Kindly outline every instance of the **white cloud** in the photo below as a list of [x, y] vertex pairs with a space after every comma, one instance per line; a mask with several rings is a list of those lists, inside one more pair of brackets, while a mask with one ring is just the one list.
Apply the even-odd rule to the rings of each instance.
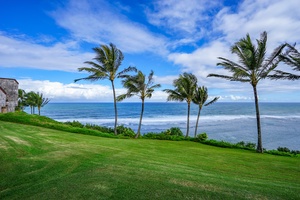
[[77, 71], [77, 67], [82, 67], [84, 61], [91, 59], [94, 55], [90, 53], [81, 53], [75, 49], [77, 44], [71, 41], [64, 43], [57, 43], [53, 45], [49, 46], [45, 46], [35, 43], [30, 40], [26, 40], [13, 37], [0, 32], [0, 58], [2, 67], [23, 67], [50, 70], [73, 71]]
[[[224, 99], [227, 93], [226, 99], [239, 100], [249, 100], [253, 96], [250, 84], [233, 82], [217, 78], [205, 78], [210, 73], [223, 74], [225, 75], [229, 73], [221, 67], [215, 66], [218, 61], [217, 57], [224, 57], [232, 60], [236, 60], [235, 56], [230, 53], [230, 46], [249, 33], [253, 41], [257, 38], [259, 38], [261, 33], [266, 30], [268, 33], [268, 53], [270, 54], [275, 47], [285, 42], [291, 42], [289, 43], [299, 42], [300, 28], [300, 15], [298, 11], [299, 4], [299, 0], [273, 1], [267, 0], [259, 1], [261, 0], [252, 1], [244, 0], [237, 8], [235, 12], [229, 8], [223, 8], [217, 15], [214, 21], [214, 27], [212, 31], [216, 34], [221, 33], [218, 40], [210, 40], [202, 46], [190, 53], [181, 52], [169, 54], [168, 59], [174, 63], [181, 66], [182, 71], [191, 72], [198, 76], [199, 83], [211, 88], [216, 89], [221, 93]], [[258, 90], [268, 100], [272, 100], [273, 96], [282, 96], [289, 93], [294, 92], [299, 102], [299, 95], [300, 89], [295, 82], [287, 81], [276, 81], [264, 80], [258, 86]], [[287, 69], [287, 67], [281, 64], [280, 69]]]
[[129, 21], [125, 15], [123, 15], [115, 8], [103, 1], [84, 1], [70, 0], [70, 1], [65, 8], [61, 8], [51, 13], [51, 14], [59, 25], [71, 32], [75, 38], [89, 42], [98, 44], [112, 42], [120, 49], [125, 52], [154, 52], [159, 54], [163, 54], [167, 53], [166, 47], [166, 38], [152, 33], [144, 26], [135, 22]]
[[[26, 93], [31, 91], [43, 93], [44, 97], [51, 99], [51, 102], [87, 102], [85, 101], [94, 102], [113, 102], [113, 95], [112, 90], [110, 86], [95, 84], [79, 84], [75, 83], [65, 84], [58, 82], [52, 82], [48, 80], [41, 80], [21, 79], [23, 80], [18, 80], [19, 84], [19, 88], [25, 90]], [[167, 97], [166, 93], [159, 91], [155, 91], [151, 99], [146, 101], [165, 101]], [[124, 88], [123, 88], [116, 88], [116, 96], [127, 92]], [[129, 102], [135, 101], [139, 102], [141, 100], [136, 97], [135, 98], [131, 98], [125, 101], [131, 101]]]
[[170, 31], [174, 33], [182, 32], [184, 34], [191, 34], [195, 36], [194, 34], [197, 33], [197, 35], [204, 35], [205, 24], [208, 23], [202, 23], [208, 21], [211, 17], [207, 14], [209, 10], [217, 4], [216, 1], [212, 1], [206, 0], [202, 1], [194, 0], [187, 0], [183, 1], [173, 0], [157, 0], [153, 2], [154, 10], [147, 9], [147, 14], [149, 22], [156, 26], [163, 27]]

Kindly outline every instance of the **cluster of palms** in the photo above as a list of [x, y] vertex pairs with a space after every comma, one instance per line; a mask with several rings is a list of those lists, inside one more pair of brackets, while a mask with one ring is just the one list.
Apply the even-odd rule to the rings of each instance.
[[[91, 74], [90, 76], [84, 78], [76, 79], [75, 82], [82, 80], [88, 80], [93, 81], [107, 79], [111, 81], [113, 93], [115, 116], [114, 132], [117, 134], [116, 130], [117, 124], [117, 102], [133, 96], [136, 96], [141, 99], [142, 105], [139, 123], [136, 138], [140, 136], [144, 108], [145, 98], [151, 98], [155, 89], [161, 87], [160, 83], [155, 85], [153, 79], [154, 73], [152, 69], [148, 77], [141, 71], [136, 69], [136, 67], [129, 67], [118, 73], [118, 71], [124, 57], [121, 51], [112, 44], [108, 45], [102, 45], [93, 49], [97, 55], [94, 59], [98, 62], [88, 61], [84, 63], [91, 65], [93, 67], [85, 67], [79, 68], [79, 71], [85, 71]], [[219, 98], [215, 98], [210, 102], [206, 104], [205, 103], [208, 97], [207, 92], [207, 88], [197, 86], [197, 80], [196, 75], [185, 73], [175, 80], [174, 83], [175, 90], [163, 90], [169, 94], [168, 100], [184, 101], [185, 99], [188, 103], [188, 117], [186, 137], [189, 135], [189, 123], [190, 103], [193, 102], [199, 106], [199, 111], [196, 126], [198, 126], [199, 116], [200, 118], [200, 112], [203, 106], [206, 106], [216, 101]], [[123, 87], [127, 89], [126, 93], [116, 97], [114, 82], [115, 78], [122, 78]], [[134, 75], [128, 75], [127, 72], [138, 72]], [[197, 131], [197, 127], [195, 130], [195, 138]]]
[[[208, 77], [217, 77], [226, 79], [232, 81], [249, 82], [253, 88], [255, 100], [258, 137], [257, 152], [263, 152], [262, 144], [260, 120], [257, 87], [258, 82], [262, 79], [268, 78], [273, 79], [284, 79], [295, 80], [300, 79], [300, 75], [290, 73], [279, 70], [275, 70], [278, 65], [282, 61], [291, 66], [296, 70], [300, 71], [300, 57], [299, 53], [294, 46], [287, 44], [282, 44], [274, 50], [270, 57], [266, 58], [266, 51], [267, 33], [263, 32], [260, 39], [257, 42], [257, 46], [252, 42], [249, 34], [234, 44], [231, 48], [231, 52], [239, 57], [239, 62], [235, 62], [225, 58], [219, 57], [222, 62], [216, 64], [224, 67], [227, 70], [233, 74], [231, 75], [208, 74]], [[142, 100], [142, 107], [139, 125], [136, 137], [140, 135], [142, 120], [144, 109], [144, 104], [145, 98], [150, 98], [155, 89], [160, 87], [160, 84], [154, 84], [153, 79], [154, 72], [152, 70], [148, 77], [134, 67], [129, 67], [120, 72], [118, 72], [120, 66], [124, 58], [122, 53], [115, 45], [111, 44], [109, 46], [103, 45], [92, 49], [96, 52], [95, 62], [91, 61], [84, 62], [92, 66], [79, 68], [79, 71], [86, 71], [92, 75], [84, 78], [77, 79], [74, 81], [85, 80], [95, 81], [105, 79], [110, 80], [112, 85], [115, 113], [115, 124], [114, 129], [116, 135], [117, 119], [117, 102], [136, 95]], [[208, 97], [207, 92], [207, 88], [203, 86], [199, 87], [197, 84], [197, 80], [196, 76], [190, 73], [184, 73], [174, 80], [173, 85], [175, 89], [165, 89], [164, 91], [169, 95], [167, 100], [186, 101], [188, 105], [187, 124], [186, 138], [189, 134], [189, 124], [190, 106], [192, 102], [199, 106], [198, 116], [196, 121], [195, 136], [196, 137], [199, 118], [202, 107], [209, 105], [216, 101], [217, 97], [213, 99], [208, 103], [205, 103]], [[127, 93], [116, 97], [114, 82], [115, 78], [123, 78], [123, 86], [127, 89]], [[128, 75], [127, 72], [137, 72], [137, 75]], [[287, 48], [286, 53], [281, 53], [286, 46]]]
[[18, 105], [17, 110], [24, 110], [25, 108], [25, 107], [29, 106], [31, 111], [31, 114], [35, 114], [35, 109], [37, 106], [38, 110], [38, 114], [40, 115], [41, 108], [47, 104], [49, 103], [50, 99], [43, 97], [43, 94], [38, 92], [37, 93], [32, 91], [27, 93], [24, 90], [20, 89], [18, 91]]

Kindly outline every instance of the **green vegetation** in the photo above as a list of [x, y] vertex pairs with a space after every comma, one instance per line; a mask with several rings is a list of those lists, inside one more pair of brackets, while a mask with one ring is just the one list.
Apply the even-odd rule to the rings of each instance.
[[93, 48], [94, 52], [96, 53], [96, 57], [93, 59], [97, 62], [90, 61], [86, 61], [85, 63], [90, 65], [93, 67], [84, 67], [78, 68], [79, 71], [83, 71], [88, 73], [91, 74], [87, 77], [73, 80], [76, 82], [80, 80], [84, 80], [95, 81], [99, 80], [108, 79], [111, 83], [112, 86], [114, 103], [115, 117], [114, 134], [117, 135], [117, 117], [118, 115], [117, 110], [116, 95], [115, 91], [114, 80], [117, 78], [121, 78], [127, 74], [125, 73], [132, 71], [136, 71], [136, 67], [129, 67], [120, 72], [119, 73], [119, 68], [121, 65], [124, 58], [122, 51], [118, 49], [115, 45], [111, 43], [108, 47], [108, 45], [100, 45], [100, 47], [97, 47]]
[[142, 106], [139, 123], [138, 129], [135, 138], [137, 138], [140, 136], [140, 132], [142, 123], [142, 119], [144, 111], [144, 107], [145, 99], [147, 98], [151, 98], [153, 93], [155, 89], [161, 87], [161, 85], [159, 84], [154, 84], [153, 79], [154, 72], [152, 70], [150, 73], [147, 79], [145, 74], [144, 74], [140, 71], [138, 71], [137, 75], [131, 76], [126, 76], [124, 80], [122, 82], [123, 85], [127, 90], [126, 94], [119, 95], [117, 98], [117, 101], [121, 101], [125, 99], [125, 98], [129, 98], [135, 95], [139, 97], [140, 98], [142, 102]]
[[173, 81], [173, 85], [175, 88], [174, 90], [170, 89], [166, 89], [162, 91], [168, 93], [168, 96], [167, 101], [177, 101], [181, 102], [186, 101], [188, 106], [187, 111], [187, 127], [186, 136], [184, 137], [188, 137], [189, 133], [189, 128], [190, 110], [190, 106], [193, 99], [195, 95], [197, 86], [197, 77], [191, 73], [183, 73], [183, 74], [178, 76], [180, 77], [178, 78]]
[[43, 94], [38, 92], [37, 93], [33, 91], [26, 93], [23, 89], [19, 89], [18, 92], [18, 105], [15, 110], [22, 111], [26, 108], [25, 107], [29, 106], [31, 111], [31, 114], [35, 114], [35, 109], [37, 106], [38, 110], [38, 114], [40, 115], [41, 108], [48, 104], [50, 101], [50, 99], [43, 97]]
[[[287, 43], [288, 49], [284, 54], [280, 55], [280, 57], [284, 63], [293, 68], [293, 70], [298, 71], [300, 71], [300, 52], [293, 46]], [[275, 74], [268, 76], [272, 79], [276, 79], [274, 80], [281, 79], [294, 80], [298, 80], [300, 79], [300, 75], [295, 74], [279, 70], [274, 70], [275, 72]]]
[[231, 52], [236, 55], [239, 59], [238, 63], [234, 61], [225, 58], [219, 57], [221, 62], [216, 64], [223, 67], [231, 73], [231, 75], [208, 74], [208, 77], [217, 77], [229, 80], [231, 81], [246, 82], [250, 83], [253, 89], [254, 96], [255, 102], [257, 125], [257, 133], [258, 137], [257, 148], [257, 152], [263, 153], [262, 139], [260, 117], [257, 88], [259, 81], [263, 79], [268, 78], [270, 72], [271, 72], [277, 67], [281, 60], [279, 56], [286, 44], [278, 46], [268, 58], [266, 58], [266, 53], [267, 33], [265, 30], [261, 35], [261, 39], [256, 40], [257, 46], [253, 43], [248, 33], [246, 37], [241, 39], [237, 42], [231, 47]]
[[220, 97], [216, 97], [209, 102], [207, 104], [206, 102], [208, 98], [208, 95], [207, 88], [204, 86], [200, 87], [197, 87], [195, 92], [194, 97], [192, 100], [197, 106], [198, 104], [198, 111], [196, 123], [194, 135], [195, 139], [197, 136], [197, 132], [199, 120], [201, 111], [203, 107], [203, 106], [207, 106], [212, 104], [218, 100], [219, 98]]
[[250, 151], [223, 148], [219, 148], [192, 142], [182, 141], [177, 142], [153, 140], [133, 140], [115, 139], [75, 134], [33, 126], [0, 121], [0, 199], [299, 199], [300, 179], [300, 159], [295, 157], [285, 157], [254, 153]]

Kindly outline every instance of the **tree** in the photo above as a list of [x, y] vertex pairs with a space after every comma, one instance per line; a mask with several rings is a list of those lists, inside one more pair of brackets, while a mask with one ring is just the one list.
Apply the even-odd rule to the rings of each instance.
[[270, 72], [271, 72], [277, 67], [280, 60], [279, 56], [285, 46], [285, 44], [278, 46], [268, 58], [265, 57], [266, 53], [267, 33], [263, 32], [259, 40], [257, 40], [257, 48], [252, 42], [249, 34], [246, 35], [246, 37], [241, 39], [237, 42], [231, 47], [231, 52], [237, 55], [239, 59], [239, 63], [230, 60], [225, 58], [219, 57], [222, 62], [216, 64], [219, 66], [223, 66], [227, 70], [233, 74], [231, 76], [215, 74], [209, 74], [208, 77], [217, 77], [226, 79], [231, 81], [248, 82], [250, 83], [253, 89], [254, 94], [256, 111], [257, 131], [258, 137], [257, 148], [257, 152], [263, 153], [262, 140], [259, 106], [258, 102], [257, 85], [260, 80], [266, 78]]
[[203, 106], [207, 106], [215, 102], [219, 99], [219, 97], [215, 97], [214, 99], [209, 102], [205, 104], [208, 98], [207, 88], [203, 86], [201, 87], [196, 88], [195, 94], [193, 100], [192, 98], [193, 103], [194, 103], [199, 106], [197, 118], [196, 123], [194, 136], [196, 139], [197, 134], [198, 122], [199, 122], [200, 114], [201, 111]]
[[126, 76], [126, 78], [122, 81], [123, 85], [127, 90], [126, 94], [119, 95], [117, 98], [118, 101], [121, 101], [125, 99], [125, 98], [129, 98], [135, 95], [139, 97], [140, 98], [142, 102], [142, 106], [139, 123], [138, 129], [135, 138], [138, 138], [140, 134], [141, 127], [143, 114], [144, 112], [144, 106], [145, 98], [151, 98], [153, 93], [155, 89], [161, 87], [161, 85], [159, 84], [154, 84], [153, 79], [154, 72], [152, 70], [150, 73], [146, 81], [146, 77], [145, 74], [144, 74], [140, 71], [138, 71], [137, 75], [131, 76]]
[[47, 104], [49, 103], [50, 99], [46, 98], [44, 98], [42, 93], [37, 92], [36, 95], [36, 103], [38, 110], [39, 116], [40, 114], [41, 107], [43, 107]]
[[18, 89], [18, 105], [16, 109], [16, 110], [21, 111], [23, 111], [27, 105], [26, 104], [26, 92], [22, 89]]
[[[300, 54], [298, 50], [293, 46], [289, 44], [287, 44], [288, 49], [285, 54], [282, 54], [279, 56], [282, 61], [286, 64], [290, 66], [296, 71], [300, 71]], [[295, 74], [278, 70], [274, 70], [275, 72], [275, 74], [267, 76], [269, 77], [269, 78], [277, 80], [280, 79], [295, 80], [299, 80], [300, 79], [300, 75]]]
[[196, 87], [197, 87], [197, 80], [196, 76], [190, 73], [183, 73], [183, 75], [180, 75], [178, 79], [176, 79], [173, 81], [173, 85], [175, 88], [174, 90], [170, 89], [168, 89], [162, 90], [165, 92], [169, 94], [167, 101], [178, 101], [183, 102], [181, 101], [186, 101], [188, 106], [187, 121], [187, 129], [186, 136], [184, 137], [188, 137], [189, 133], [189, 125], [190, 109], [190, 105], [194, 96]]
[[25, 104], [29, 106], [30, 106], [31, 112], [31, 114], [35, 114], [35, 108], [37, 105], [37, 97], [38, 99], [37, 93], [36, 93], [32, 91], [25, 94], [25, 102], [26, 102]]
[[114, 105], [115, 115], [114, 134], [117, 135], [117, 114], [118, 116], [117, 109], [116, 98], [115, 87], [114, 82], [115, 78], [122, 78], [127, 72], [132, 71], [136, 71], [135, 67], [129, 67], [120, 72], [118, 72], [120, 65], [121, 65], [124, 58], [123, 54], [114, 44], [110, 43], [109, 46], [105, 45], [100, 45], [100, 47], [97, 47], [93, 48], [94, 52], [96, 53], [96, 57], [93, 59], [97, 62], [90, 61], [86, 61], [85, 63], [90, 65], [93, 67], [82, 67], [77, 69], [80, 71], [84, 71], [90, 74], [92, 74], [87, 77], [78, 79], [75, 79], [75, 82], [82, 80], [96, 81], [99, 80], [107, 79], [111, 82], [113, 93]]

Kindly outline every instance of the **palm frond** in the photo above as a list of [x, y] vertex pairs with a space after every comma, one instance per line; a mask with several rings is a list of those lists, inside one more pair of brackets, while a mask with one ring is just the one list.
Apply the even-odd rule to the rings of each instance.
[[275, 72], [275, 74], [269, 75], [267, 77], [273, 80], [283, 79], [284, 80], [300, 80], [300, 75], [293, 74], [291, 73], [285, 72], [278, 70], [274, 70]]
[[204, 106], [207, 106], [212, 104], [216, 102], [220, 97], [215, 97], [213, 100], [205, 104]]
[[163, 91], [169, 94], [167, 98], [167, 101], [180, 101], [180, 102], [184, 101], [185, 98], [181, 95], [178, 91], [169, 89], [164, 89]]
[[270, 56], [270, 57], [266, 59], [264, 63], [262, 64], [262, 68], [259, 74], [257, 75], [261, 78], [266, 78], [270, 72], [274, 70], [278, 65], [281, 60], [281, 58], [279, 57], [282, 51], [286, 46], [286, 44], [281, 44], [283, 45], [280, 45], [276, 48], [274, 50]]

